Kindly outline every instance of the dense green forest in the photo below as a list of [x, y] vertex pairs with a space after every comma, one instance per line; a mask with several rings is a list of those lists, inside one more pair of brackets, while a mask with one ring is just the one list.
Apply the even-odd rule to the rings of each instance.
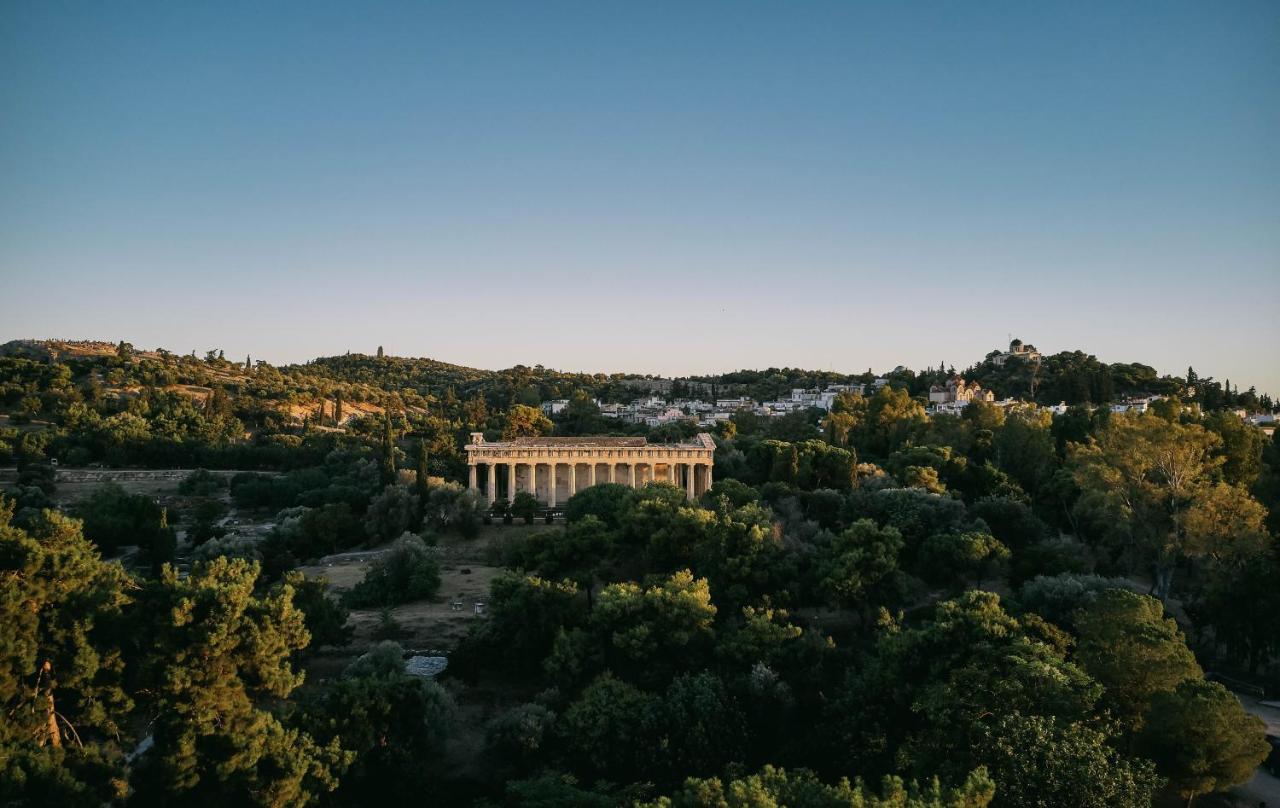
[[[964, 373], [1003, 396], [1074, 405], [1064, 412], [973, 403], [959, 416], [927, 416], [922, 397], [952, 369], [884, 373], [891, 383], [871, 395], [841, 394], [833, 407], [765, 419], [742, 412], [716, 429], [715, 484], [696, 502], [663, 482], [636, 490], [607, 483], [582, 490], [538, 530], [539, 502], [488, 505], [465, 487], [465, 438], [637, 433], [659, 441], [693, 434], [692, 423], [649, 429], [602, 418], [593, 400], [629, 401], [645, 383], [639, 376], [566, 374], [539, 367], [486, 372], [422, 359], [353, 355], [288, 366], [133, 349], [25, 344], [0, 357], [0, 466], [12, 467], [0, 511], [0, 805], [166, 805], [857, 806], [945, 808], [1179, 805], [1246, 781], [1271, 751], [1262, 727], [1222, 681], [1280, 694], [1280, 443], [1231, 411], [1272, 407], [1267, 397], [1195, 376], [1161, 377], [1143, 365], [1106, 365], [1080, 353], [996, 366], [990, 356]], [[443, 550], [479, 545], [495, 567], [485, 614], [449, 652], [449, 667], [437, 681], [406, 674], [391, 608], [440, 598]], [[56, 467], [197, 468], [179, 482], [180, 510], [108, 483], [72, 504], [60, 502]], [[778, 396], [789, 389], [876, 378], [773, 369], [678, 381], [670, 394]], [[354, 549], [377, 551], [359, 583], [339, 593], [298, 566]], [[257, 542], [226, 536], [227, 511], [270, 514], [271, 531]], [[1088, 406], [1138, 394], [1167, 396], [1141, 416]], [[383, 609], [375, 641], [353, 641], [351, 613]], [[350, 664], [325, 674], [320, 664], [332, 648], [348, 649]], [[552, 419], [536, 405], [561, 397], [571, 404]]]

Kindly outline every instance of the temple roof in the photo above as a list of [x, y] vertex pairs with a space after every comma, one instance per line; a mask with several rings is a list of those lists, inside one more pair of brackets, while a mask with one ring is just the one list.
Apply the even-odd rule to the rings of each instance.
[[647, 438], [639, 437], [579, 436], [570, 437], [534, 437], [516, 438], [510, 441], [502, 441], [503, 444], [518, 447], [574, 447], [578, 446], [591, 447], [642, 447], [647, 445]]
[[643, 437], [597, 436], [547, 437], [523, 437], [505, 441], [488, 442], [484, 440], [482, 433], [473, 432], [466, 450], [495, 449], [541, 448], [639, 448], [662, 449], [690, 448], [715, 450], [716, 446], [714, 439], [707, 433], [699, 433], [690, 441], [684, 442], [651, 444]]

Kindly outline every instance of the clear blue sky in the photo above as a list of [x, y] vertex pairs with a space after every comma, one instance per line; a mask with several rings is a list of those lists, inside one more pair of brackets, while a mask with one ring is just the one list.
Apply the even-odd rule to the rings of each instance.
[[95, 337], [181, 351], [216, 347], [277, 362], [376, 348], [490, 368], [525, 363], [568, 369], [687, 373], [784, 364], [852, 371], [975, 361], [1014, 334], [1048, 351], [1082, 348], [1108, 361], [1138, 361], [1280, 391], [1280, 2], [736, 3], [4, 3], [0, 26], [0, 337]]

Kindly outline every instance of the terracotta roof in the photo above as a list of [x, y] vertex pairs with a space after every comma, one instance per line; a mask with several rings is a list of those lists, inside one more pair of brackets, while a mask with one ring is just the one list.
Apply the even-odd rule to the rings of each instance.
[[517, 438], [507, 443], [513, 446], [520, 447], [571, 447], [575, 446], [598, 447], [643, 447], [647, 445], [647, 439], [640, 437], [574, 436], [576, 437], [537, 437]]

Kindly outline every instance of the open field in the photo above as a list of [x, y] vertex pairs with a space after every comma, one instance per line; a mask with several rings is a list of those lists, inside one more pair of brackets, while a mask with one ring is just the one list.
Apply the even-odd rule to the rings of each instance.
[[[442, 584], [436, 598], [400, 605], [389, 610], [391, 617], [402, 629], [400, 641], [406, 648], [452, 650], [465, 635], [473, 622], [481, 618], [475, 614], [475, 603], [487, 600], [490, 583], [503, 569], [488, 562], [488, 550], [496, 543], [506, 539], [521, 537], [549, 528], [543, 524], [530, 525], [495, 525], [483, 527], [476, 539], [468, 540], [453, 536], [445, 537], [435, 549], [440, 560]], [[310, 577], [325, 576], [335, 594], [346, 591], [362, 580], [371, 563], [384, 552], [384, 548], [331, 555], [298, 569]], [[371, 643], [373, 633], [381, 621], [381, 609], [352, 610], [351, 621], [355, 629], [351, 649], [361, 649]], [[453, 602], [461, 603], [460, 611], [453, 608]]]

